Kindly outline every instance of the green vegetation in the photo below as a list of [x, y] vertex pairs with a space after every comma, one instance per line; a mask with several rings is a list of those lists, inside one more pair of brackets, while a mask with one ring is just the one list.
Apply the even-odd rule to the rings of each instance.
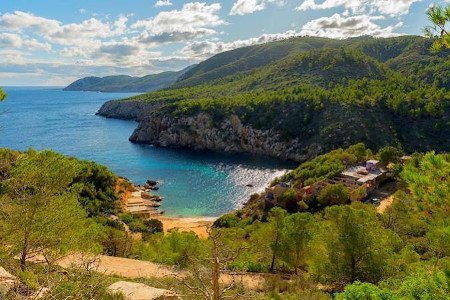
[[[330, 206], [316, 212], [296, 212], [291, 214], [279, 207], [270, 210], [266, 218], [255, 218], [239, 211], [217, 220], [209, 239], [200, 239], [195, 234], [175, 231], [163, 234], [160, 221], [143, 220], [128, 214], [120, 214], [118, 218], [110, 218], [107, 213], [100, 213], [88, 218], [89, 206], [82, 207], [83, 185], [99, 177], [81, 176], [89, 164], [48, 151], [37, 152], [32, 150], [23, 153], [2, 149], [0, 155], [1, 167], [0, 232], [1, 230], [0, 251], [4, 264], [19, 277], [22, 283], [31, 290], [50, 284], [50, 295], [83, 299], [114, 299], [106, 293], [106, 286], [113, 280], [85, 269], [69, 269], [63, 273], [54, 264], [54, 260], [71, 251], [100, 252], [110, 255], [134, 258], [177, 266], [196, 275], [177, 279], [170, 287], [194, 298], [202, 291], [211, 292], [214, 288], [210, 274], [215, 262], [224, 270], [273, 273], [264, 291], [254, 292], [224, 284], [218, 285], [221, 295], [238, 295], [252, 299], [296, 299], [303, 297], [328, 300], [332, 294], [338, 299], [443, 299], [448, 295], [449, 227], [447, 211], [449, 206], [450, 154], [416, 154], [403, 166], [390, 159], [385, 162], [395, 163], [400, 188], [392, 205], [382, 214], [377, 213], [372, 205], [357, 203]], [[298, 185], [323, 179], [346, 166], [375, 156], [360, 143], [345, 149], [338, 149], [303, 164], [286, 177]], [[25, 262], [20, 272], [20, 261], [12, 260], [13, 252], [32, 257], [37, 250], [44, 254], [50, 267]], [[142, 233], [142, 239], [135, 239], [125, 230], [126, 226], [132, 231]], [[376, 155], [384, 153], [399, 153], [392, 148], [385, 148]], [[339, 188], [332, 198], [343, 191]]]
[[[50, 164], [55, 164], [54, 172], [62, 172], [65, 165], [74, 166], [74, 171], [70, 174], [71, 178], [67, 180], [66, 187], [71, 189], [77, 196], [79, 202], [89, 216], [95, 216], [106, 215], [118, 212], [117, 201], [119, 196], [114, 193], [117, 180], [117, 176], [105, 167], [94, 162], [80, 161], [74, 158], [69, 157], [65, 157], [52, 151], [47, 150], [39, 153], [33, 150], [29, 150], [23, 153], [6, 149], [0, 149], [0, 159], [3, 163], [0, 166], [0, 179], [4, 180], [11, 179], [10, 177], [19, 166], [22, 161], [35, 156], [41, 157], [41, 160], [36, 162], [35, 171], [39, 170], [39, 164], [45, 165]], [[5, 189], [3, 181], [0, 185], [0, 193]], [[37, 184], [39, 183], [39, 178], [35, 178]], [[24, 169], [31, 168], [31, 166], [25, 166]]]
[[378, 155], [380, 161], [384, 166], [388, 166], [390, 162], [391, 163], [398, 163], [402, 154], [400, 150], [395, 147], [390, 146], [386, 146], [379, 150]]
[[[107, 170], [103, 167], [95, 168], [95, 164], [79, 161], [75, 159], [66, 157], [51, 151], [38, 152], [31, 150], [21, 153], [5, 149], [0, 149], [0, 198], [0, 224], [2, 231], [9, 234], [2, 235], [1, 243], [8, 246], [8, 253], [20, 253], [22, 270], [26, 269], [27, 258], [40, 254], [44, 255], [48, 263], [52, 262], [70, 250], [94, 249], [98, 229], [95, 224], [87, 218], [88, 213], [92, 212], [89, 200], [97, 202], [99, 207], [107, 206], [112, 200], [104, 195], [101, 190], [96, 190], [94, 181], [107, 180], [106, 176], [100, 176], [98, 170]], [[92, 198], [87, 198], [85, 194], [86, 189], [92, 192]], [[86, 170], [94, 170], [95, 176]], [[109, 182], [103, 181], [102, 188]], [[102, 198], [96, 198], [95, 195], [102, 195]], [[103, 208], [95, 212], [100, 213]], [[87, 171], [91, 176], [86, 176]]]
[[318, 202], [324, 206], [338, 205], [349, 204], [350, 202], [350, 191], [342, 184], [331, 184], [324, 187], [320, 192], [317, 197]]
[[[404, 36], [395, 38], [377, 39], [365, 37], [338, 41], [324, 38], [302, 37], [239, 49], [217, 55], [194, 67], [184, 75], [170, 88], [126, 99], [122, 105], [127, 105], [127, 100], [160, 103], [162, 107], [152, 111], [152, 118], [166, 118], [170, 115], [174, 125], [179, 120], [204, 113], [208, 115], [212, 126], [221, 127], [224, 120], [237, 117], [244, 126], [267, 131], [278, 141], [299, 144], [298, 152], [319, 146], [323, 152], [361, 142], [375, 149], [387, 144], [398, 145], [408, 152], [433, 150], [444, 151], [449, 147], [447, 136], [450, 132], [449, 119], [450, 105], [450, 71], [449, 49], [433, 55], [429, 50], [434, 40], [413, 36]], [[194, 133], [197, 128], [183, 123], [174, 129], [182, 134]], [[230, 136], [224, 143], [234, 142]], [[143, 128], [147, 127], [144, 120]], [[407, 129], [404, 124], [410, 125]]]
[[4, 89], [0, 88], [0, 101], [3, 101], [6, 97], [6, 93], [2, 90]]
[[446, 7], [433, 5], [427, 10], [427, 14], [430, 21], [431, 21], [432, 25], [427, 27], [425, 30], [426, 35], [430, 37], [438, 37], [434, 42], [431, 49], [435, 52], [439, 52], [444, 48], [450, 48], [450, 34], [447, 28], [450, 21], [450, 4]]
[[292, 182], [294, 186], [300, 187], [309, 185], [325, 179], [331, 178], [337, 175], [343, 171], [349, 166], [364, 162], [368, 159], [372, 157], [372, 151], [366, 148], [364, 144], [360, 143], [352, 146], [346, 149], [337, 149], [308, 161], [303, 163], [296, 169], [277, 179], [272, 183], [273, 185], [279, 182]]
[[163, 225], [161, 221], [154, 219], [149, 219], [145, 220], [141, 218], [127, 213], [128, 214], [122, 214], [121, 213], [120, 218], [124, 223], [128, 225], [129, 229], [133, 232], [148, 233], [152, 233], [163, 232]]
[[[244, 250], [231, 265], [235, 268], [250, 271], [271, 271], [282, 274], [291, 273], [302, 278], [302, 286], [305, 287], [307, 279], [327, 285], [327, 289], [344, 292], [337, 294], [337, 299], [444, 299], [448, 291], [448, 276], [447, 272], [450, 252], [448, 245], [449, 229], [447, 210], [450, 203], [449, 189], [450, 175], [449, 168], [450, 156], [446, 154], [436, 154], [431, 152], [424, 155], [416, 154], [402, 169], [398, 175], [403, 187], [396, 195], [393, 205], [380, 215], [371, 205], [359, 203], [327, 207], [324, 211], [313, 214], [307, 213], [288, 214], [280, 208], [274, 208], [269, 213], [268, 222], [262, 222], [252, 219], [246, 219], [244, 214], [229, 215], [225, 218], [233, 222], [218, 221], [215, 225], [226, 224], [229, 228], [220, 228], [216, 230], [229, 232], [235, 247], [239, 249], [239, 242]], [[360, 144], [351, 149], [363, 158], [368, 152]], [[289, 299], [290, 295], [295, 299], [290, 289], [281, 294]], [[333, 156], [344, 153], [338, 150], [333, 152]], [[294, 295], [301, 295], [296, 290]], [[403, 190], [410, 191], [407, 195]]]

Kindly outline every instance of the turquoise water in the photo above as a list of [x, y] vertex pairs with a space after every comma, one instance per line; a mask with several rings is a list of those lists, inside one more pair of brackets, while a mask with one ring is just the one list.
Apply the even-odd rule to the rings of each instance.
[[[136, 126], [136, 122], [102, 118], [94, 114], [105, 101], [126, 97], [132, 94], [111, 94], [87, 92], [65, 92], [60, 89], [42, 88], [5, 88], [9, 98], [0, 105], [0, 147], [24, 150], [30, 147], [38, 149], [53, 149], [64, 154], [104, 164], [119, 175], [127, 177], [136, 183], [144, 183], [146, 179], [155, 179], [162, 182], [158, 194], [165, 197], [161, 208], [170, 216], [216, 216], [237, 208], [253, 193], [262, 190], [270, 180], [294, 166], [284, 162], [246, 155], [230, 155], [174, 149], [159, 148], [147, 145], [132, 144], [127, 140]], [[245, 186], [252, 183], [252, 189]]]

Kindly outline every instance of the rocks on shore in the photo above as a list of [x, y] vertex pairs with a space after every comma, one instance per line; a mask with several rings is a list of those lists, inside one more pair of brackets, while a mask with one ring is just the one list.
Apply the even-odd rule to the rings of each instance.
[[120, 281], [113, 284], [108, 287], [108, 291], [114, 294], [121, 293], [124, 297], [125, 300], [177, 300], [181, 299], [177, 294], [169, 290], [151, 287], [141, 283], [137, 283], [124, 281]]

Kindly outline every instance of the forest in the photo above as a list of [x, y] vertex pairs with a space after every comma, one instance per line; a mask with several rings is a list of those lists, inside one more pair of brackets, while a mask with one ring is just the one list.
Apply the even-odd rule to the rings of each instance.
[[[261, 273], [272, 275], [263, 291], [251, 291], [238, 286], [220, 285], [222, 296], [249, 297], [255, 299], [295, 299], [306, 297], [313, 299], [419, 299], [446, 299], [448, 292], [449, 223], [448, 219], [450, 168], [449, 154], [417, 153], [404, 165], [397, 163], [398, 155], [386, 148], [375, 155], [393, 163], [398, 187], [393, 204], [383, 213], [378, 213], [373, 205], [356, 202], [344, 205], [330, 205], [313, 212], [306, 210], [290, 213], [278, 206], [264, 212], [261, 218], [240, 210], [219, 219], [210, 233], [210, 239], [200, 239], [195, 234], [175, 231], [163, 235], [161, 225], [155, 221], [145, 221], [123, 213], [114, 204], [121, 195], [114, 192], [116, 176], [105, 168], [92, 163], [80, 161], [49, 151], [39, 152], [32, 150], [22, 153], [3, 149], [1, 153], [1, 183], [0, 228], [2, 233], [0, 243], [3, 266], [16, 271], [24, 284], [23, 289], [32, 290], [43, 285], [50, 286], [53, 297], [78, 297], [83, 300], [98, 294], [107, 297], [106, 284], [115, 279], [79, 270], [72, 270], [67, 274], [60, 273], [56, 261], [71, 251], [79, 251], [134, 258], [170, 265], [201, 275], [182, 279], [162, 281], [158, 283], [194, 298], [199, 289], [211, 290], [211, 255], [215, 252], [222, 271]], [[343, 161], [348, 164], [373, 156], [372, 152], [360, 144], [346, 149], [339, 149], [303, 164], [280, 180], [309, 182], [335, 173], [343, 168]], [[33, 264], [27, 260], [37, 252], [43, 253], [48, 265]], [[132, 238], [124, 229], [123, 224], [128, 224], [131, 230], [143, 234], [141, 239]], [[21, 253], [20, 257], [28, 259], [11, 260], [13, 253]], [[118, 220], [110, 219], [111, 213], [120, 216]]]

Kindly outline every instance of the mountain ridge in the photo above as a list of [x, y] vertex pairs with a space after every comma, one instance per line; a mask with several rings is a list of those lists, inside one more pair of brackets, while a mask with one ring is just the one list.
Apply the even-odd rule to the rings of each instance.
[[100, 77], [91, 76], [82, 78], [75, 81], [63, 89], [66, 91], [83, 91], [106, 92], [150, 92], [168, 87], [177, 81], [179, 77], [196, 65], [193, 65], [179, 71], [170, 71], [147, 75], [146, 76], [138, 77], [126, 75], [115, 75]]
[[[414, 36], [405, 36], [396, 38], [378, 39], [365, 37], [343, 40], [303, 37], [243, 48], [219, 54], [197, 65], [180, 77], [170, 88], [117, 101], [107, 102], [99, 111], [99, 115], [139, 120], [139, 126], [130, 138], [132, 142], [147, 143], [155, 145], [227, 152], [243, 152], [263, 154], [280, 158], [302, 161], [334, 148], [364, 142], [375, 150], [389, 143], [404, 148], [409, 152], [431, 150], [448, 151], [450, 145], [445, 136], [450, 134], [449, 79], [433, 71], [445, 69], [448, 65], [448, 51], [438, 55], [432, 55], [429, 50], [432, 40]], [[405, 131], [404, 123], [408, 125], [414, 132]]]

